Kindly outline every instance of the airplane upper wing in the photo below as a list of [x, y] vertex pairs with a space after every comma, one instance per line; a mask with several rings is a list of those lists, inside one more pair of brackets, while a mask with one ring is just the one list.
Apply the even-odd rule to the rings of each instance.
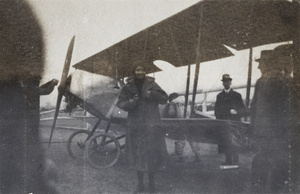
[[[74, 65], [75, 68], [99, 74], [111, 76], [115, 76], [116, 68], [120, 77], [124, 77], [132, 75], [132, 70], [133, 64], [137, 61], [143, 61], [149, 65], [148, 73], [160, 71], [153, 63], [156, 60], [161, 60], [166, 61], [177, 67], [196, 63], [196, 56], [199, 33], [199, 19], [199, 13], [198, 9], [189, 9], [164, 20], [104, 50]], [[219, 42], [214, 41], [214, 39], [208, 39], [201, 39], [200, 58], [201, 62], [214, 60], [234, 55], [230, 51]]]
[[157, 67], [153, 65], [153, 61], [158, 60], [163, 60], [168, 62], [177, 67], [196, 63], [198, 43], [200, 46], [200, 62], [210, 61], [230, 56], [233, 54], [222, 45], [226, 45], [239, 50], [266, 44], [292, 40], [297, 12], [297, 5], [288, 1], [265, 1], [253, 0], [231, 1], [207, 1], [202, 1], [140, 32], [86, 59], [74, 65], [75, 68], [103, 75], [125, 77], [131, 75], [134, 62], [139, 61], [143, 61], [149, 64], [149, 70], [147, 73], [159, 71]]
[[209, 1], [203, 2], [204, 11], [203, 16], [204, 18], [202, 23], [204, 36], [213, 36], [222, 43], [237, 50], [241, 50], [267, 44], [289, 41], [293, 39], [296, 28], [297, 17], [297, 13], [299, 9], [299, 3], [286, 0], [267, 1], [259, 0], [242, 0], [240, 1]]

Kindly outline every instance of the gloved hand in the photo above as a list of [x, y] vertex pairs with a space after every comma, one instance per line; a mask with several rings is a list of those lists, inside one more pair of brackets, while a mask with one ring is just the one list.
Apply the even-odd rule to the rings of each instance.
[[145, 97], [147, 99], [149, 99], [151, 96], [151, 91], [147, 91]]
[[139, 98], [138, 94], [136, 94], [133, 96], [134, 97], [129, 100], [131, 104], [132, 103], [137, 103], [135, 102], [139, 100]]
[[236, 115], [237, 113], [238, 112], [234, 109], [232, 109], [231, 108], [230, 113]]

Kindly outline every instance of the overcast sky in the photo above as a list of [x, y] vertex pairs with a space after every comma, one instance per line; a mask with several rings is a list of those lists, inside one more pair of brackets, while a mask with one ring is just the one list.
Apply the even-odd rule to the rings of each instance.
[[76, 35], [75, 45], [71, 64], [74, 64], [138, 32], [198, 2], [200, 0], [189, 0], [187, 1], [179, 0], [92, 0], [28, 0], [39, 18], [44, 30], [44, 35], [46, 43], [47, 52], [45, 80], [50, 79], [54, 76], [60, 78], [56, 72], [61, 72], [68, 45], [73, 35]]
[[[71, 65], [72, 65], [136, 33], [164, 19], [177, 13], [182, 10], [191, 6], [200, 0], [96, 0], [28, 0], [39, 19], [43, 29], [46, 48], [46, 67], [42, 82], [48, 81], [54, 78], [60, 79], [68, 45], [72, 37], [76, 36]], [[230, 73], [234, 79], [233, 86], [246, 84], [247, 78], [247, 66], [249, 62], [249, 50], [234, 52], [235, 56], [220, 60], [201, 64], [199, 84], [199, 89], [209, 90], [221, 86], [220, 80], [223, 73]], [[158, 83], [169, 93], [176, 91], [182, 92], [185, 88], [186, 76], [186, 67], [183, 67], [155, 74]], [[261, 50], [275, 48], [274, 44], [267, 47], [259, 47], [254, 49], [253, 58], [259, 57]], [[42, 105], [49, 101], [53, 102], [57, 93], [56, 91], [50, 95], [41, 99]], [[260, 75], [260, 73], [257, 69], [257, 63], [253, 62], [253, 84]], [[167, 79], [171, 76], [176, 77], [177, 82], [174, 85], [174, 79]]]

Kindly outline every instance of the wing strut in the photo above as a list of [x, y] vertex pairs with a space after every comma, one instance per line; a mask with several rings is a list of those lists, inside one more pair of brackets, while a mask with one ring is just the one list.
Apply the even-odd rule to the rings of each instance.
[[198, 41], [197, 46], [196, 66], [195, 71], [194, 83], [193, 88], [192, 102], [191, 107], [191, 116], [194, 117], [195, 113], [194, 106], [195, 108], [195, 101], [197, 89], [198, 82], [199, 76], [200, 67], [201, 49], [201, 30], [203, 14], [204, 9], [203, 8], [203, 2], [200, 6], [200, 10], [199, 27]]
[[[246, 112], [249, 109], [250, 97], [251, 84], [252, 74], [252, 60], [253, 48], [250, 48], [249, 57], [248, 73], [247, 84], [246, 99]], [[247, 116], [245, 116], [245, 121], [247, 121]]]
[[191, 66], [189, 63], [188, 67], [187, 74], [186, 91], [185, 96], [184, 113], [184, 118], [186, 118], [187, 108], [189, 95], [190, 79], [190, 72]]

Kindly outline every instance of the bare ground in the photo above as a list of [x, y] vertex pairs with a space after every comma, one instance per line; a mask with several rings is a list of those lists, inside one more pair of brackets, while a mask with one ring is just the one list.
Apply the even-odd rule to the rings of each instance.
[[[253, 155], [250, 153], [242, 153], [240, 156], [240, 165], [238, 169], [226, 170], [219, 169], [219, 165], [223, 162], [224, 156], [217, 153], [217, 145], [209, 144], [201, 144], [201, 153], [202, 157], [200, 163], [194, 161], [194, 157], [188, 142], [185, 148], [185, 161], [181, 163], [177, 162], [175, 157], [171, 155], [174, 151], [174, 140], [166, 139], [168, 149], [170, 157], [165, 169], [157, 173], [156, 178], [157, 189], [158, 193], [250, 193], [250, 175], [251, 163]], [[136, 183], [136, 175], [134, 171], [127, 168], [124, 159], [124, 149], [121, 153], [121, 155], [116, 165], [110, 168], [100, 169], [93, 168], [87, 161], [77, 160], [73, 160], [68, 154], [66, 146], [66, 141], [73, 131], [71, 130], [56, 130], [53, 136], [54, 138], [50, 148], [49, 149], [46, 142], [49, 138], [49, 133], [50, 129], [46, 127], [41, 128], [42, 133], [43, 145], [45, 148], [46, 157], [54, 161], [57, 167], [57, 171], [59, 179], [57, 185], [58, 190], [62, 193], [67, 194], [84, 194], [107, 193], [133, 193]], [[146, 176], [145, 183], [148, 181]]]

